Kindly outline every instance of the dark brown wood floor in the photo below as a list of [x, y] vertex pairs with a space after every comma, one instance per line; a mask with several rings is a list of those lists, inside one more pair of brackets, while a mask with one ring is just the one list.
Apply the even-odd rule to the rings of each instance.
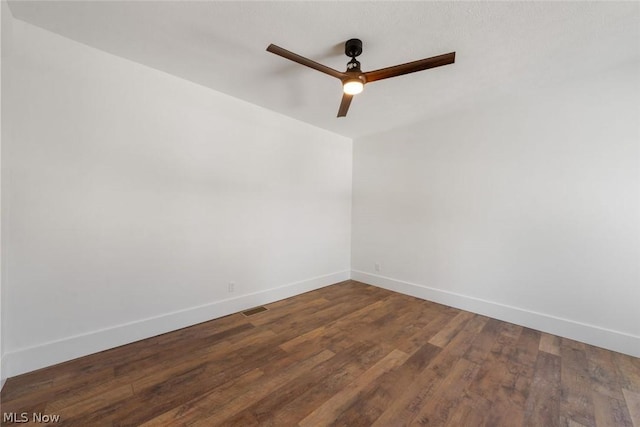
[[201, 426], [398, 426], [403, 425], [458, 426], [633, 426], [640, 427], [640, 359], [366, 285], [349, 281], [267, 305], [268, 310], [247, 317], [236, 314], [13, 378], [8, 380], [1, 394], [3, 412], [55, 414], [62, 418], [56, 425], [74, 426], [129, 425], [164, 426], [196, 425]]

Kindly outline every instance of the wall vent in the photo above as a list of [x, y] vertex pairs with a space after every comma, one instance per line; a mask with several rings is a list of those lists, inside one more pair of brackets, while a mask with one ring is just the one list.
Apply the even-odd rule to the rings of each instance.
[[267, 310], [267, 308], [263, 306], [258, 306], [260, 307], [253, 308], [242, 312], [243, 315], [246, 316], [250, 316]]

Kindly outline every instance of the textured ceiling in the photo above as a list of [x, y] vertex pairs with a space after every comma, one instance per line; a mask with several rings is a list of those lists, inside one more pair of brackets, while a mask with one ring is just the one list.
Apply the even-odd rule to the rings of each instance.
[[[242, 2], [138, 1], [114, 2], [79, 1], [11, 1], [10, 8], [14, 17], [86, 44], [172, 74], [325, 129], [350, 137], [359, 137], [480, 103], [497, 102], [504, 96], [525, 96], [543, 85], [561, 84], [582, 74], [600, 72], [628, 61], [640, 61], [640, 3], [583, 2], [556, 3], [546, 2], [507, 3], [449, 2]], [[359, 59], [364, 71], [380, 68], [453, 51], [457, 51], [455, 64], [370, 84], [354, 99], [347, 118], [336, 118], [342, 89], [338, 80], [266, 52], [267, 44], [273, 43], [339, 70], [344, 70], [348, 59], [344, 54], [344, 42], [353, 36], [363, 40], [364, 50]]]

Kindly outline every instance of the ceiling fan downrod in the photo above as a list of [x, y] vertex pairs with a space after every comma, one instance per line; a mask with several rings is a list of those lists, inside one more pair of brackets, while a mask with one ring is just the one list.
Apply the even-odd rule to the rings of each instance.
[[347, 72], [354, 71], [360, 72], [360, 63], [355, 58], [362, 53], [362, 41], [358, 39], [349, 39], [345, 44], [345, 55], [352, 59], [347, 63]]

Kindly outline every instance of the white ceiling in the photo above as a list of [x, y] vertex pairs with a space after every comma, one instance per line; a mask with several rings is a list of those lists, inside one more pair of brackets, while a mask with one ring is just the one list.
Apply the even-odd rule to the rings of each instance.
[[[509, 3], [505, 2], [238, 2], [144, 1], [106, 2], [105, 1], [11, 1], [10, 8], [14, 17], [111, 53], [189, 80], [280, 113], [349, 137], [356, 137], [389, 129], [439, 114], [488, 102], [499, 102], [501, 97], [525, 95], [544, 85], [559, 84], [585, 73], [597, 73], [628, 61], [640, 61], [640, 3], [583, 2], [556, 3], [546, 2]], [[364, 71], [385, 67], [453, 51], [457, 51], [455, 64], [369, 84], [361, 95], [356, 96], [346, 118], [335, 118], [342, 93], [339, 80], [265, 52], [270, 42], [339, 70], [344, 70], [348, 59], [344, 54], [344, 42], [354, 36], [364, 41], [364, 52], [359, 58]]]

